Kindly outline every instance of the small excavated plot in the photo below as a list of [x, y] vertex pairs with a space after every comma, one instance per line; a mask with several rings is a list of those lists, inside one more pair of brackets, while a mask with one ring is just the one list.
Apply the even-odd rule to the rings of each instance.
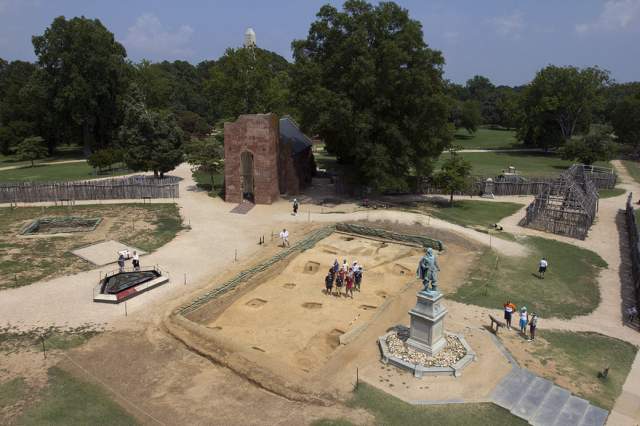
[[[225, 303], [226, 307], [211, 313], [212, 317], [200, 317], [199, 321], [209, 328], [216, 330], [216, 337], [226, 346], [242, 353], [264, 366], [269, 365], [276, 369], [295, 369], [303, 374], [315, 371], [323, 366], [340, 345], [340, 336], [370, 322], [385, 301], [401, 292], [409, 282], [415, 280], [415, 275], [407, 271], [413, 271], [424, 251], [414, 247], [397, 244], [388, 244], [380, 251], [380, 241], [338, 234], [333, 234], [316, 246], [297, 255], [285, 267], [276, 265], [281, 271]], [[326, 273], [337, 256], [341, 264], [344, 258], [350, 263], [357, 260], [365, 269], [361, 292], [354, 291], [354, 299], [326, 295], [324, 281]], [[327, 253], [327, 246], [335, 253]]]

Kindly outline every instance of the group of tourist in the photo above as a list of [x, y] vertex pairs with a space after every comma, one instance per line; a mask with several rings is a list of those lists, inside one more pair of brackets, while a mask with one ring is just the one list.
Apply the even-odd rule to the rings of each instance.
[[[527, 326], [529, 326], [529, 335], [528, 340], [532, 342], [535, 338], [535, 335], [538, 323], [538, 315], [534, 311], [530, 317], [526, 306], [522, 306], [519, 311], [519, 329], [522, 335], [527, 339]], [[511, 330], [512, 319], [517, 311], [517, 306], [510, 301], [507, 301], [504, 305], [504, 317], [507, 327]]]
[[333, 289], [335, 288], [335, 296], [341, 296], [343, 286], [345, 289], [344, 295], [353, 298], [353, 289], [360, 291], [363, 275], [363, 267], [355, 260], [350, 267], [350, 265], [345, 258], [341, 266], [336, 258], [333, 264], [330, 268], [325, 278], [325, 293], [328, 295], [334, 295]]
[[140, 271], [140, 263], [139, 256], [135, 250], [133, 252], [133, 256], [129, 255], [128, 249], [118, 253], [118, 259], [117, 261], [119, 268], [120, 273], [125, 271], [126, 260], [130, 258], [132, 259], [132, 264], [134, 271]]

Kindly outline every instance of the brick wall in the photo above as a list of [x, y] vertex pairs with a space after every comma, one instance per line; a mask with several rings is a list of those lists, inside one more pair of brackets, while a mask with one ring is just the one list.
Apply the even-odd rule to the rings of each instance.
[[241, 154], [246, 151], [253, 153], [254, 199], [256, 204], [270, 204], [279, 198], [278, 170], [279, 120], [274, 114], [255, 114], [251, 115], [242, 115], [234, 122], [224, 124], [225, 176], [225, 201], [239, 204], [242, 200]]

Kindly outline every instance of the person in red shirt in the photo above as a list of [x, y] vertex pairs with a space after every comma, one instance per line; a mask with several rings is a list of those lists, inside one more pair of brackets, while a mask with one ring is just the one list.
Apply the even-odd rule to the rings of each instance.
[[348, 272], [346, 276], [346, 283], [345, 296], [349, 295], [350, 294], [352, 299], [353, 297], [353, 293], [354, 277], [354, 273], [352, 268], [349, 268]]

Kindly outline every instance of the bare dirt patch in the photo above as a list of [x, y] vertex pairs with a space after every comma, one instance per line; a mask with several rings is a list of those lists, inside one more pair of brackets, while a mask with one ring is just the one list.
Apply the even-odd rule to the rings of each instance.
[[[423, 252], [421, 248], [336, 233], [319, 242], [316, 246], [273, 266], [259, 276], [211, 302], [177, 322], [170, 319], [166, 324], [174, 335], [191, 347], [198, 347], [197, 351], [211, 354], [213, 359], [254, 380], [269, 389], [290, 398], [311, 401], [316, 397], [333, 399], [345, 397], [343, 392], [351, 391], [351, 372], [342, 377], [339, 372], [356, 362], [361, 366], [380, 361], [375, 339], [398, 322], [389, 322], [389, 317], [404, 322], [408, 321], [407, 311], [415, 304], [415, 292], [421, 287], [415, 278], [415, 267]], [[336, 257], [351, 262], [357, 260], [365, 269], [361, 292], [355, 292], [354, 299], [327, 295], [324, 291], [324, 274]], [[462, 239], [454, 237], [454, 243], [445, 240], [446, 249], [441, 255], [441, 262], [446, 265], [441, 276], [441, 289], [446, 293], [453, 291], [463, 280], [469, 266], [468, 256], [473, 254]], [[248, 314], [245, 303], [256, 298], [270, 301], [256, 315]], [[306, 271], [310, 261], [319, 263], [319, 274], [309, 275]], [[429, 235], [422, 226], [413, 232]], [[376, 329], [378, 334], [370, 336], [369, 329]], [[294, 291], [286, 285], [296, 283]], [[306, 399], [300, 395], [312, 395], [312, 399]], [[365, 348], [367, 356], [357, 351]], [[345, 344], [339, 344], [343, 337]]]

